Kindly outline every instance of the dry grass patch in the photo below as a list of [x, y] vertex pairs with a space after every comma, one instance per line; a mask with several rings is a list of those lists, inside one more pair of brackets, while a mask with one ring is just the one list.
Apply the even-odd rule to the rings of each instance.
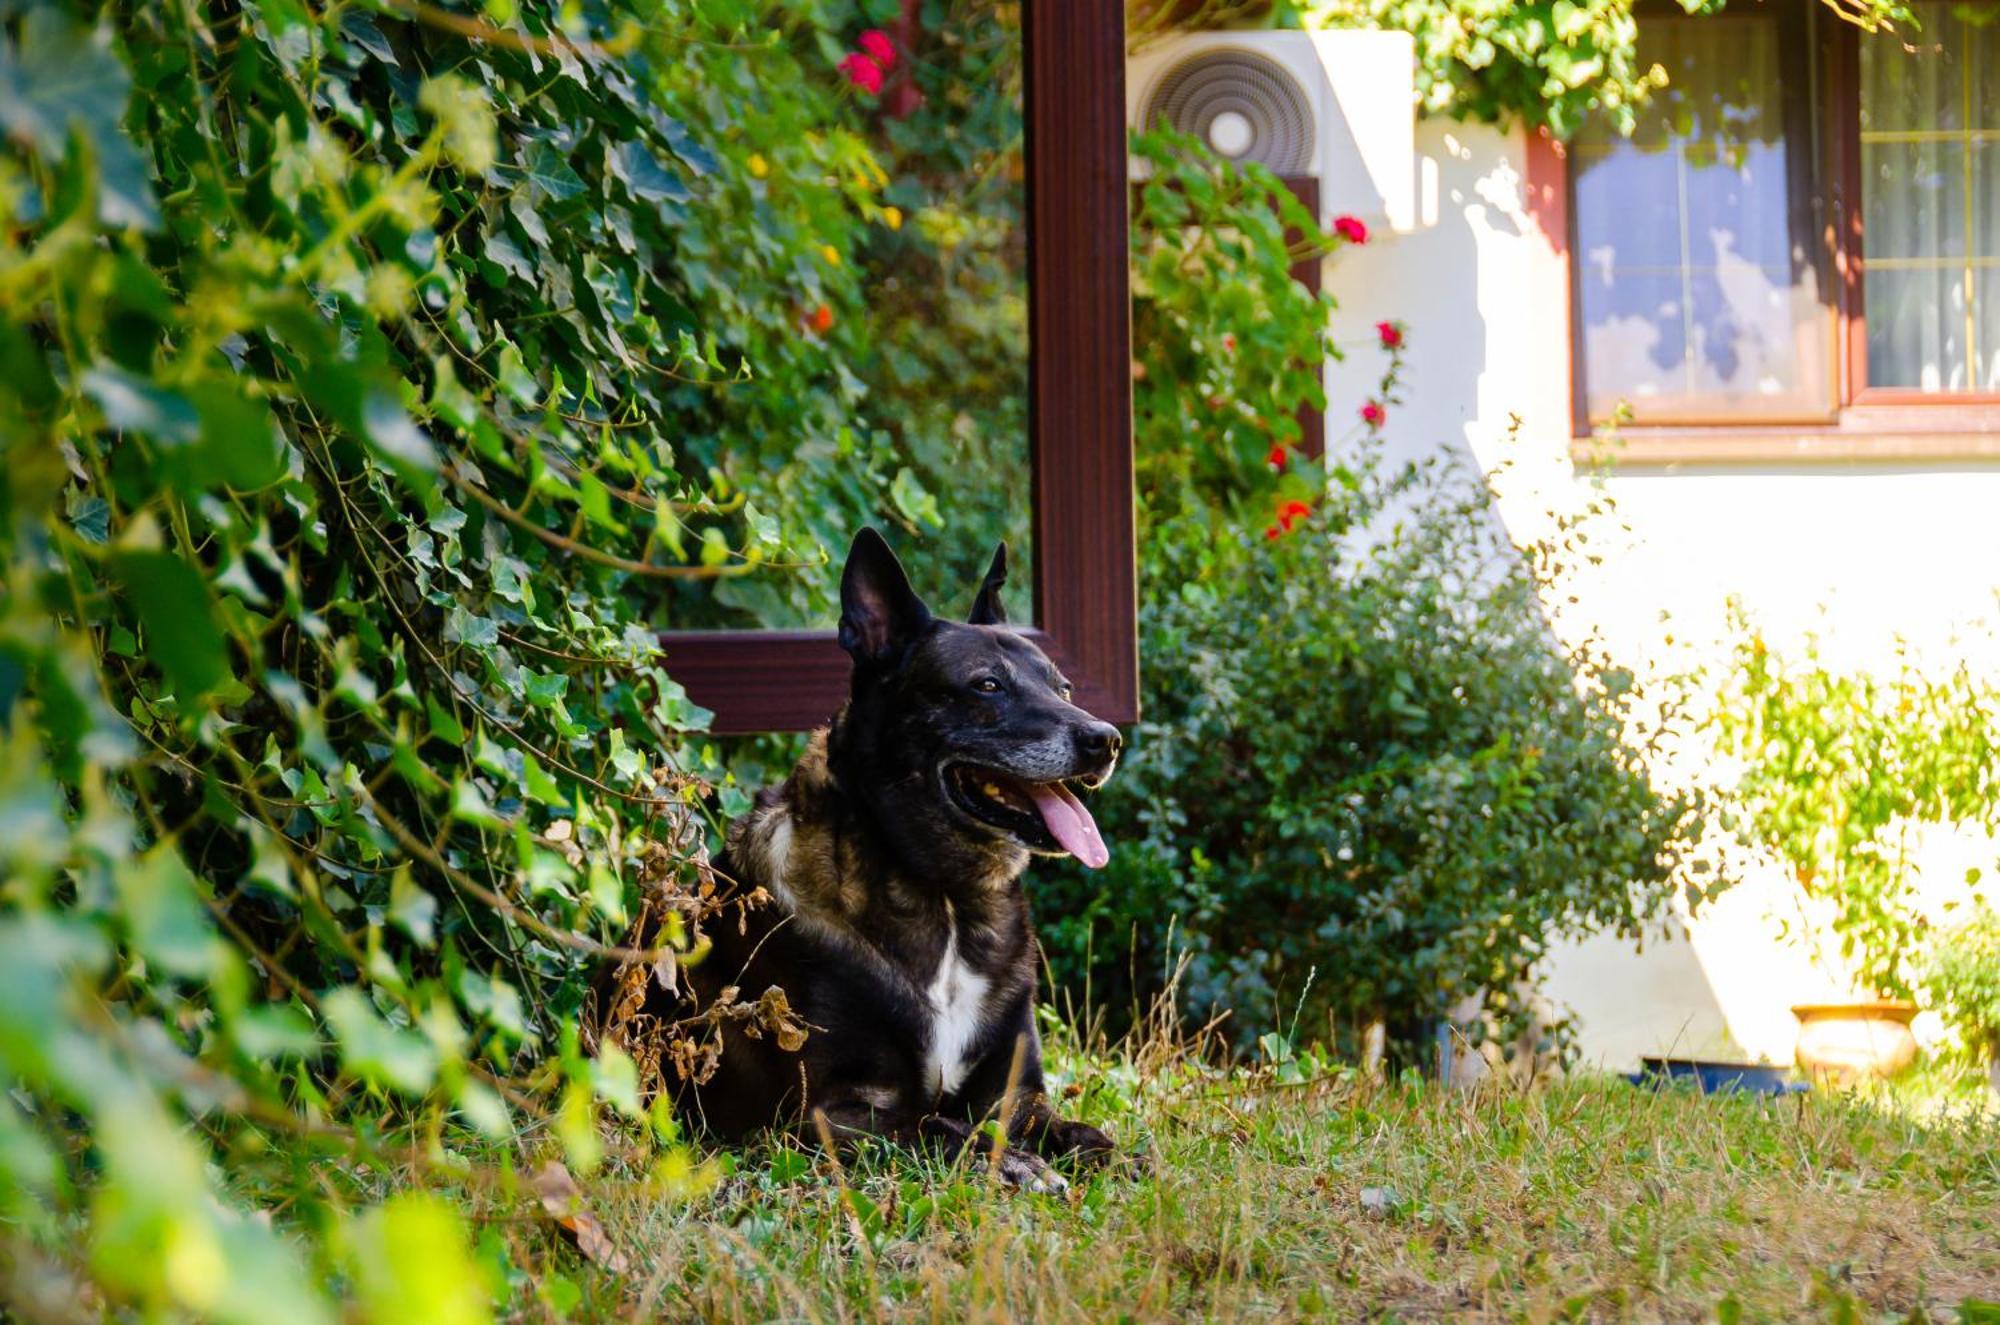
[[1705, 1320], [1982, 1320], [1980, 1301], [2000, 1298], [2000, 1127], [1985, 1113], [1949, 1117], [1896, 1102], [1821, 1095], [1766, 1099], [1641, 1092], [1616, 1079], [1584, 1078], [1537, 1090], [1446, 1091], [1416, 1082], [1377, 1084], [1346, 1074], [1281, 1085], [1269, 1073], [1225, 1076], [1180, 1059], [1139, 1073], [1128, 1064], [1073, 1071], [1085, 1116], [1147, 1144], [1159, 1161], [1152, 1176], [1098, 1175], [1059, 1198], [1003, 1192], [975, 1167], [952, 1168], [881, 1149], [835, 1163], [775, 1147], [724, 1159], [729, 1173], [696, 1197], [664, 1196], [658, 1182], [603, 1174], [590, 1185], [592, 1205], [631, 1266], [622, 1276], [583, 1264], [545, 1228], [504, 1224], [487, 1247], [512, 1262], [516, 1318], [856, 1321]]

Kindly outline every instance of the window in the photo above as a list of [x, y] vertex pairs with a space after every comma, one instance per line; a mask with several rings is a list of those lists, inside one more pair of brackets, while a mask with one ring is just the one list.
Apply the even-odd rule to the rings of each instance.
[[1914, 3], [1918, 32], [1863, 34], [1812, 0], [1783, 0], [1706, 18], [1641, 8], [1639, 54], [1665, 67], [1670, 81], [1628, 138], [1601, 124], [1578, 134], [1568, 158], [1578, 432], [1629, 406], [1633, 436], [1800, 436], [1837, 441], [1830, 454], [1897, 439], [1901, 454], [1925, 453], [1921, 436], [2000, 435], [2000, 232], [2000, 25], [1968, 23], [1955, 3]]
[[1923, 28], [1912, 52], [1886, 41], [1866, 41], [1861, 45], [1859, 117], [1867, 385], [1932, 393], [2000, 390], [2000, 27], [1968, 25], [1954, 13], [1955, 5], [1937, 3], [1913, 5]]
[[1824, 318], [1810, 214], [1794, 184], [1805, 155], [1801, 96], [1787, 94], [1809, 76], [1795, 17], [1757, 10], [1696, 20], [1654, 20], [1641, 26], [1641, 59], [1661, 63], [1671, 79], [1628, 139], [1603, 126], [1582, 133], [1573, 147], [1576, 289], [1589, 415], [1606, 419], [1623, 400], [1640, 422], [1825, 417], [1830, 409], [1831, 338]]

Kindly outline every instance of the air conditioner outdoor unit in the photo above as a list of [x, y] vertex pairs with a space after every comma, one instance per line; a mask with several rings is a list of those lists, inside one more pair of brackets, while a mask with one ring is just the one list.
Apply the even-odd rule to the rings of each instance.
[[[1169, 125], [1200, 138], [1224, 156], [1258, 162], [1283, 176], [1307, 176], [1318, 180], [1322, 222], [1346, 213], [1395, 232], [1416, 228], [1414, 43], [1408, 33], [1366, 30], [1201, 32], [1170, 35], [1144, 46], [1127, 60], [1128, 123], [1141, 129]], [[1145, 176], [1145, 162], [1130, 163], [1134, 179]]]

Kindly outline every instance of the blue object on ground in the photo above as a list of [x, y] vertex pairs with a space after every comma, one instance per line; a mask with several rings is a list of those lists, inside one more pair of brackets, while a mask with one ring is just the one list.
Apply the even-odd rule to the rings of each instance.
[[1657, 1087], [1685, 1082], [1693, 1083], [1702, 1094], [1727, 1093], [1746, 1093], [1778, 1095], [1802, 1092], [1809, 1088], [1808, 1083], [1792, 1079], [1788, 1069], [1770, 1065], [1722, 1062], [1710, 1060], [1645, 1057], [1640, 1072], [1627, 1074], [1627, 1080], [1636, 1085]]

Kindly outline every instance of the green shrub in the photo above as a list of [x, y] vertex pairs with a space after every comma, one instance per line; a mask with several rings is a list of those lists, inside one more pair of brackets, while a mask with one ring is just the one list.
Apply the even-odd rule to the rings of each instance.
[[1926, 668], [1899, 650], [1898, 668], [1889, 676], [1831, 667], [1822, 660], [1818, 640], [1808, 637], [1793, 657], [1772, 649], [1735, 606], [1736, 637], [1727, 668], [1703, 678], [1700, 689], [1715, 697], [1706, 721], [1721, 751], [1739, 765], [1723, 823], [1778, 854], [1806, 894], [1829, 901], [1841, 957], [1853, 962], [1860, 979], [1880, 994], [1908, 998], [1915, 992], [1905, 963], [1922, 945], [1925, 921], [1915, 908], [1908, 833], [1918, 824], [1953, 825], [2000, 831], [2000, 687], [1963, 660], [1949, 668]]
[[1922, 978], [1930, 1002], [1961, 1035], [1967, 1046], [2000, 1057], [2000, 913], [1981, 903], [1971, 917], [1937, 935]]
[[[1264, 425], [1285, 433], [1298, 403], [1317, 402], [1327, 303], [1288, 281], [1287, 225], [1324, 247], [1307, 219], [1263, 205], [1275, 184], [1259, 171], [1226, 167], [1185, 144], [1141, 143], [1167, 176], [1148, 188], [1136, 226], [1139, 482], [1143, 510], [1141, 640], [1143, 711], [1119, 775], [1099, 800], [1113, 862], [1104, 872], [1042, 871], [1038, 917], [1058, 981], [1119, 1011], [1143, 1004], [1185, 956], [1184, 1008], [1197, 1022], [1226, 1010], [1239, 1042], [1303, 1015], [1305, 1033], [1345, 1033], [1378, 1018], [1410, 1034], [1464, 996], [1485, 991], [1504, 1001], [1555, 936], [1602, 928], [1635, 935], [1666, 903], [1670, 874], [1698, 824], [1691, 801], [1654, 790], [1641, 757], [1656, 730], [1635, 718], [1631, 678], [1591, 649], [1566, 650], [1549, 635], [1538, 587], [1584, 550], [1585, 529], [1570, 523], [1555, 544], [1521, 552], [1503, 538], [1483, 484], [1441, 462], [1397, 470], [1383, 463], [1375, 426], [1338, 449], [1331, 478], [1293, 453], [1273, 472]], [[1378, 403], [1395, 406], [1395, 353]]]

